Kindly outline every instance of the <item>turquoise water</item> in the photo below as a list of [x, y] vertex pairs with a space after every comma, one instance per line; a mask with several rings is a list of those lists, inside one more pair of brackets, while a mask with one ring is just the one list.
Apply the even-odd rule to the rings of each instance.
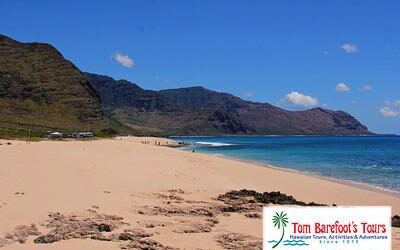
[[280, 167], [336, 179], [368, 184], [400, 192], [400, 136], [394, 136], [228, 136], [226, 137], [175, 137], [171, 139], [192, 143], [185, 149], [206, 153], [219, 155], [271, 164]]

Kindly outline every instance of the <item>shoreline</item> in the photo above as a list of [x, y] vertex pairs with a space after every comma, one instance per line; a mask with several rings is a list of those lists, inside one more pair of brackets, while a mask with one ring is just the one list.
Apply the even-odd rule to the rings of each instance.
[[[206, 155], [222, 158], [222, 159], [235, 160], [241, 162], [257, 165], [261, 167], [268, 168], [280, 171], [294, 173], [312, 177], [327, 181], [329, 181], [354, 187], [370, 191], [372, 191], [396, 197], [400, 197], [400, 191], [391, 189], [368, 183], [358, 182], [358, 181], [339, 179], [341, 178], [323, 176], [316, 173], [299, 170], [288, 167], [279, 166], [268, 163], [250, 159], [245, 159], [232, 156], [225, 155], [220, 153], [216, 154], [199, 151], [196, 151], [196, 153], [200, 153]], [[194, 143], [188, 143], [190, 144], [179, 149], [184, 150]], [[191, 138], [196, 137], [214, 137], [212, 136], [186, 136]], [[283, 135], [261, 135], [264, 136], [285, 136]], [[375, 136], [388, 136], [386, 135], [372, 135]], [[311, 135], [314, 136], [321, 136], [319, 135]], [[218, 143], [216, 142], [209, 142], [212, 143]], [[398, 136], [397, 134], [392, 136]], [[184, 137], [178, 136], [179, 138]]]
[[[372, 192], [378, 194], [389, 196], [400, 201], [400, 191], [393, 190], [386, 188], [381, 187], [366, 183], [359, 182], [348, 180], [344, 180], [336, 178], [332, 178], [308, 172], [287, 168], [274, 165], [266, 163], [259, 162], [255, 160], [246, 159], [238, 158], [221, 154], [215, 154], [198, 151], [194, 152], [207, 157], [215, 158], [237, 162], [247, 164], [258, 167], [262, 169], [268, 169], [274, 171], [278, 171], [283, 174], [288, 173], [307, 178], [311, 178], [318, 181], [341, 185], [354, 189], [355, 188], [362, 191]], [[177, 148], [172, 148], [178, 151], [185, 152], [192, 154], [188, 148], [191, 144], [190, 142], [189, 145]], [[164, 138], [165, 140], [176, 143], [180, 141], [178, 140], [168, 138]], [[187, 136], [190, 137], [214, 137], [212, 136]], [[284, 136], [282, 135], [262, 135], [265, 136]], [[173, 138], [183, 138], [182, 136], [170, 137]], [[386, 135], [371, 135], [374, 136], [388, 136]], [[325, 136], [323, 135], [311, 135], [314, 136]]]
[[252, 134], [246, 135], [237, 135], [234, 134], [230, 135], [208, 135], [202, 136], [198, 135], [192, 136], [178, 136], [180, 135], [174, 136], [169, 136], [165, 138], [198, 138], [219, 137], [292, 137], [290, 136], [296, 137], [300, 136], [317, 137], [369, 137], [367, 136], [376, 137], [383, 137], [387, 136], [388, 137], [400, 137], [400, 135], [396, 134], [364, 134], [346, 135], [340, 134], [334, 135], [312, 134], [290, 134], [286, 135], [276, 134], [271, 134], [251, 135]]
[[282, 167], [266, 163], [259, 162], [255, 160], [245, 159], [232, 157], [220, 154], [208, 154], [203, 152], [195, 151], [198, 153], [212, 156], [217, 157], [224, 159], [232, 160], [240, 162], [247, 163], [261, 167], [268, 168], [279, 171], [293, 173], [311, 177], [319, 179], [349, 186], [359, 188], [364, 190], [371, 191], [384, 194], [389, 195], [396, 197], [400, 197], [400, 191], [398, 191], [378, 186], [371, 184], [359, 182], [348, 180], [344, 180], [332, 177], [328, 177], [316, 174], [309, 172], [292, 169], [288, 167]]

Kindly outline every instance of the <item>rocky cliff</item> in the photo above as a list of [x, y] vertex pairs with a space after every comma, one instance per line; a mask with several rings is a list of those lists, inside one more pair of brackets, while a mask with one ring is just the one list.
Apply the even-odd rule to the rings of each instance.
[[213, 91], [200, 87], [185, 88], [156, 91], [146, 90], [133, 83], [123, 80], [117, 81], [107, 76], [85, 73], [88, 79], [99, 93], [103, 102], [103, 107], [110, 115], [126, 124], [144, 131], [156, 133], [178, 135], [206, 135], [229, 134], [297, 134], [312, 135], [316, 134], [331, 135], [351, 135], [370, 134], [367, 128], [348, 113], [341, 111], [333, 111], [320, 108], [316, 108], [303, 111], [288, 111], [266, 103], [257, 103], [243, 100], [230, 94]]

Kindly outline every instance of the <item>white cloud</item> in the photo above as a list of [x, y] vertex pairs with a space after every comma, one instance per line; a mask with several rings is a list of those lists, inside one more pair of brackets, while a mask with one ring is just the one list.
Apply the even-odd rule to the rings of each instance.
[[381, 108], [380, 108], [379, 112], [382, 113], [380, 114], [386, 117], [395, 117], [400, 116], [400, 100], [397, 100], [393, 101], [385, 101], [385, 106]]
[[384, 106], [386, 107], [383, 107], [379, 110], [381, 114], [382, 115], [386, 117], [395, 117], [399, 115], [400, 113], [400, 112], [395, 110], [388, 106]]
[[113, 54], [112, 58], [118, 62], [118, 63], [124, 67], [129, 68], [133, 67], [135, 64], [134, 60], [127, 55], [122, 54], [122, 53], [117, 52]]
[[373, 89], [372, 85], [367, 84], [361, 87], [362, 92], [363, 91], [371, 91]]
[[349, 86], [344, 83], [338, 83], [336, 86], [336, 91], [339, 92], [346, 92], [350, 91], [350, 90]]
[[356, 45], [349, 43], [345, 43], [347, 44], [343, 44], [340, 48], [344, 50], [347, 53], [357, 53], [359, 50], [357, 46]]
[[308, 108], [313, 107], [319, 105], [319, 102], [317, 98], [310, 96], [305, 95], [296, 91], [295, 91], [288, 93], [282, 101], [285, 104], [288, 106], [295, 108]]

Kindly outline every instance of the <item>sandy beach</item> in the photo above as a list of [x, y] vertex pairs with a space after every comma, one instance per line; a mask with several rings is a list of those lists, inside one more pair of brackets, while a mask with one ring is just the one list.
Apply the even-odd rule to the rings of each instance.
[[[4, 140], [0, 141], [0, 196], [0, 246], [4, 249], [145, 249], [239, 249], [261, 249], [262, 235], [261, 213], [258, 207], [245, 204], [235, 204], [230, 195], [220, 196], [232, 190], [248, 189], [263, 192], [279, 191], [292, 196], [298, 201], [333, 205], [391, 205], [393, 214], [400, 214], [400, 198], [392, 194], [369, 188], [364, 188], [278, 169], [264, 167], [260, 165], [180, 150], [175, 148], [155, 146], [155, 140], [163, 145], [170, 141], [165, 139], [134, 137], [85, 141], [45, 141], [28, 144], [22, 141], [11, 141], [11, 145], [7, 145]], [[400, 228], [393, 228], [393, 249], [400, 249]]]

